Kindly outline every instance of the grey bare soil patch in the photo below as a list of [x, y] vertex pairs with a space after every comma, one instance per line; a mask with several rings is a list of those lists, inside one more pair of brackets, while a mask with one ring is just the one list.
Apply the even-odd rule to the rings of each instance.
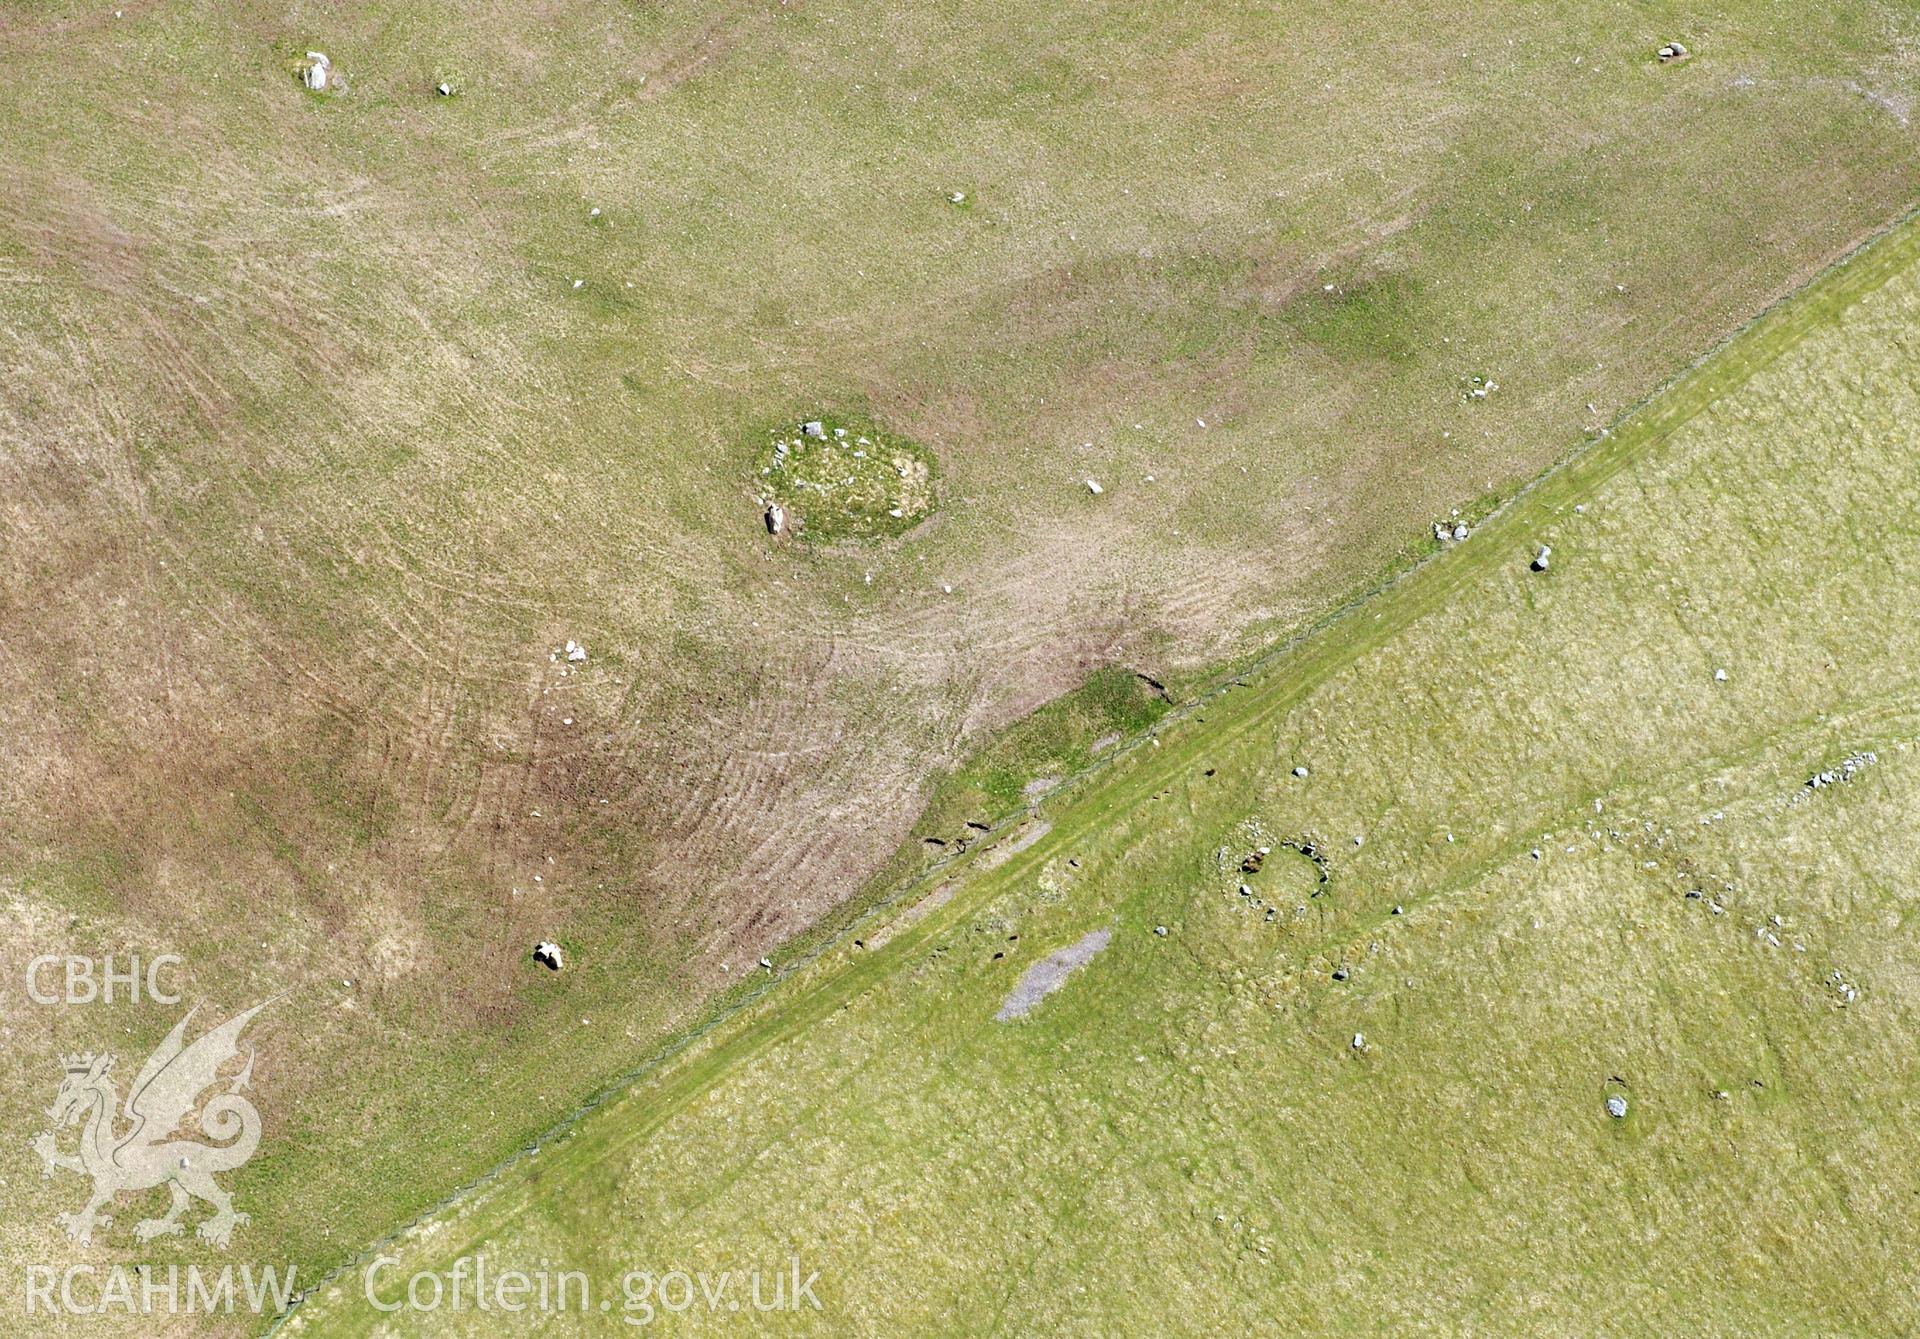
[[864, 942], [866, 948], [876, 951], [888, 944], [897, 932], [916, 923], [931, 912], [946, 904], [952, 897], [954, 889], [952, 882], [947, 881], [901, 913], [892, 923], [884, 925]]
[[[946, 904], [953, 896], [954, 884], [950, 881], [941, 885], [902, 912], [894, 921], [883, 926], [861, 944], [870, 951], [882, 948], [900, 931], [916, 923], [932, 911]], [[977, 875], [991, 870], [1023, 851], [1048, 833], [1051, 824], [1043, 820], [1029, 822], [1014, 835], [987, 848], [975, 859], [970, 869]]]
[[1047, 996], [1061, 987], [1075, 970], [1084, 966], [1106, 948], [1111, 938], [1111, 930], [1099, 929], [1088, 933], [1073, 944], [1050, 955], [1026, 970], [995, 1016], [997, 1021], [1009, 1021], [1025, 1016]]
[[975, 872], [991, 871], [1028, 848], [1051, 831], [1051, 823], [1047, 820], [1035, 820], [1030, 822], [1014, 836], [984, 850], [974, 865]]

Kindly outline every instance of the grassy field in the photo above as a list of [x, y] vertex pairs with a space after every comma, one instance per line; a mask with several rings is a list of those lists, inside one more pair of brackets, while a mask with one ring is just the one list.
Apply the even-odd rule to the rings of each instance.
[[[214, 1014], [292, 989], [258, 1024], [265, 1147], [235, 1179], [253, 1255], [324, 1269], [494, 1164], [760, 975], [753, 965], [977, 836], [1044, 777], [1067, 776], [1203, 682], [1429, 549], [1430, 522], [1510, 494], [1743, 320], [1913, 202], [1914, 17], [1904, 4], [1746, 5], [1708, 19], [1649, 5], [848, 4], [89, 6], [53, 0], [0, 14], [0, 831], [0, 926], [10, 980], [37, 954], [182, 953], [186, 997]], [[760, 519], [766, 429], [805, 414], [868, 424], [927, 453], [931, 513], [906, 533], [826, 543], [775, 541]], [[132, 1066], [176, 1017], [151, 1008], [48, 1009], [0, 991], [0, 1033], [23, 1062], [0, 1088], [0, 1134], [36, 1132], [64, 1052], [113, 1042]], [[75, 1254], [54, 1220], [76, 1188], [4, 1164], [0, 1267]], [[295, 77], [305, 50], [328, 51], [338, 82], [316, 94]], [[527, 960], [546, 936], [568, 950], [559, 976]], [[1680, 34], [1695, 58], [1661, 67], [1654, 46]], [[1090, 973], [1134, 953], [1124, 935]], [[1809, 524], [1783, 497], [1781, 531]]]
[[[621, 1327], [624, 1272], [766, 1270], [798, 1256], [822, 1305], [773, 1316], [647, 1304], [676, 1330], [847, 1333], [1177, 1333], [1892, 1334], [1920, 1325], [1906, 1243], [1920, 1225], [1912, 1043], [1920, 1022], [1909, 818], [1920, 795], [1919, 489], [1909, 425], [1920, 401], [1910, 348], [1920, 329], [1920, 232], [1908, 227], [1760, 322], [1600, 445], [1442, 555], [1224, 693], [1164, 722], [1113, 766], [1040, 806], [1023, 849], [931, 896], [883, 948], [842, 945], [610, 1108], [397, 1248], [380, 1296], [392, 1302], [411, 1273], [484, 1252], [495, 1270], [579, 1269], [615, 1309], [544, 1321], [547, 1331]], [[474, 1312], [402, 1313], [382, 1327], [354, 1275], [285, 1331], [304, 1335], [497, 1333], [511, 1322]], [[1113, 942], [1022, 1022], [993, 1019], [1023, 969], [1099, 927]], [[1326, 853], [1324, 886], [1280, 845], [1304, 836]], [[1849, 781], [1816, 788], [1810, 777], [1870, 754]], [[1275, 847], [1256, 875], [1242, 857]]]

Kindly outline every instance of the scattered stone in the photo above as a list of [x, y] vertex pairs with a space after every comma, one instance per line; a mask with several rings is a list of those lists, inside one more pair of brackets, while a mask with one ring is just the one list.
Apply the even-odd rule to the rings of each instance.
[[1155, 926], [1154, 934], [1160, 937], [1166, 937], [1169, 932], [1167, 927], [1163, 925]]
[[1292, 775], [1298, 779], [1306, 779], [1310, 773], [1305, 766], [1297, 766], [1292, 769]]
[[1334, 970], [1332, 974], [1332, 979], [1337, 982], [1345, 982], [1349, 977], [1349, 971], [1344, 967], [1339, 967]]
[[308, 50], [301, 77], [306, 88], [313, 91], [325, 91], [331, 79], [331, 65], [326, 53]]
[[1717, 668], [1714, 673], [1714, 678], [1716, 682], [1727, 682], [1729, 677], [1727, 671], [1723, 668]]
[[1464, 541], [1470, 533], [1468, 526], [1463, 522], [1459, 522], [1454, 525], [1451, 536], [1455, 542]]
[[446, 81], [441, 81], [436, 86], [436, 92], [441, 96], [452, 96], [455, 90], [451, 83]]
[[1815, 790], [1852, 781], [1862, 770], [1878, 762], [1877, 753], [1869, 750], [1855, 753], [1842, 761], [1837, 767], [1824, 770], [1813, 775], [1806, 784], [1807, 789]]
[[1657, 54], [1659, 59], [1663, 64], [1686, 59], [1690, 54], [1689, 50], [1680, 42], [1675, 41], [1664, 44], [1659, 48]]
[[534, 960], [553, 971], [560, 971], [563, 966], [562, 950], [559, 945], [551, 941], [541, 941], [535, 947], [532, 954]]
[[1543, 571], [1548, 569], [1551, 552], [1551, 546], [1542, 543], [1531, 565], [1533, 571]]
[[1085, 480], [1085, 485], [1090, 494], [1097, 496], [1101, 495], [1103, 491], [1102, 487], [1095, 479], [1089, 478]]
[[767, 507], [764, 518], [767, 530], [772, 535], [778, 536], [783, 532], [786, 522], [786, 512], [780, 504], [774, 503]]
[[571, 663], [584, 663], [589, 658], [585, 646], [570, 638], [565, 644], [564, 652], [566, 660]]
[[1608, 1096], [1605, 1106], [1609, 1116], [1615, 1119], [1623, 1119], [1628, 1112], [1628, 1103], [1624, 1097], [1618, 1095]]
[[1404, 910], [1403, 906], [1397, 904], [1393, 907], [1391, 915], [1398, 916], [1404, 915]]
[[762, 957], [758, 964], [761, 968], [770, 972], [774, 968], [770, 958]]
[[804, 422], [801, 426], [801, 432], [808, 437], [818, 439], [825, 439], [827, 435], [823, 422], [816, 420]]
[[966, 201], [967, 197], [965, 192], [956, 191], [951, 193], [947, 197], [950, 203], [957, 205], [962, 204]]
[[1357, 1031], [1352, 1038], [1351, 1049], [1358, 1051], [1363, 1051], [1366, 1047], [1366, 1041], [1363, 1033]]

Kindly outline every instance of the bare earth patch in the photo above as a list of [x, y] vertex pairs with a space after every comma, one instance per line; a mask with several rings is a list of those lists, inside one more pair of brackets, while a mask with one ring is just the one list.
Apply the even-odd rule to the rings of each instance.
[[1009, 1021], [1025, 1016], [1047, 996], [1061, 987], [1075, 970], [1084, 966], [1108, 946], [1111, 938], [1110, 929], [1099, 929], [1088, 933], [1073, 944], [1052, 954], [1027, 969], [996, 1015], [996, 1021]]
[[989, 848], [981, 854], [975, 866], [976, 873], [992, 870], [1031, 846], [1051, 830], [1051, 822], [1044, 820], [1029, 823], [1016, 837]]
[[[866, 944], [870, 950], [877, 950], [885, 946], [896, 934], [921, 920], [927, 915], [950, 901], [954, 891], [954, 883], [950, 881], [942, 884], [903, 911], [892, 923], [884, 926], [867, 939]], [[1035, 843], [1050, 830], [1051, 824], [1045, 821], [1028, 823], [1015, 837], [985, 849], [970, 868], [976, 874], [992, 870]]]

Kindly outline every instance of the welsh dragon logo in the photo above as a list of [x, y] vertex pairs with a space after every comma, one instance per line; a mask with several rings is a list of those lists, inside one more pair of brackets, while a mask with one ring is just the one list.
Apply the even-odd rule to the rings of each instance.
[[[212, 1206], [214, 1212], [198, 1224], [197, 1235], [219, 1248], [227, 1247], [234, 1227], [250, 1221], [213, 1177], [246, 1164], [258, 1147], [262, 1127], [257, 1109], [240, 1091], [250, 1085], [254, 1053], [249, 1045], [244, 1068], [200, 1110], [200, 1130], [217, 1143], [171, 1138], [206, 1090], [220, 1081], [220, 1069], [240, 1054], [238, 1035], [269, 1000], [236, 1015], [188, 1044], [182, 1040], [198, 1006], [183, 1016], [144, 1064], [127, 1094], [124, 1116], [111, 1072], [116, 1056], [90, 1053], [62, 1057], [65, 1075], [49, 1114], [53, 1128], [35, 1137], [32, 1147], [43, 1163], [43, 1178], [62, 1168], [92, 1178], [93, 1193], [80, 1211], [61, 1214], [59, 1220], [77, 1244], [90, 1246], [94, 1229], [112, 1226], [112, 1216], [101, 1212], [122, 1192], [140, 1193], [165, 1184], [172, 1204], [164, 1217], [143, 1219], [132, 1230], [140, 1242], [183, 1232], [181, 1218], [195, 1197]], [[62, 1127], [85, 1123], [77, 1157], [59, 1151], [57, 1133]]]

